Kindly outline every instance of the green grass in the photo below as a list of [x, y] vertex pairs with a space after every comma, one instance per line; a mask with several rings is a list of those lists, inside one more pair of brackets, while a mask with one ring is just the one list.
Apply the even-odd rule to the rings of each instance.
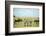
[[[38, 17], [13, 17], [13, 22], [14, 20], [13, 24], [14, 22], [14, 28], [19, 28], [30, 27], [39, 27], [39, 22], [35, 21], [37, 22], [33, 22], [38, 19], [39, 21]], [[23, 20], [19, 22], [14, 21], [17, 20]], [[31, 23], [27, 20], [31, 20], [32, 22]], [[25, 20], [29, 22], [24, 22], [22, 21], [26, 21]]]

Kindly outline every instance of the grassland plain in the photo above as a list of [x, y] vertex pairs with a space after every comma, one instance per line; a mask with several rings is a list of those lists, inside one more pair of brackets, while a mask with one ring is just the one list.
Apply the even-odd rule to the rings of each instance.
[[36, 17], [32, 16], [31, 17], [29, 16], [20, 16], [16, 17], [18, 16], [13, 16], [13, 19], [14, 23], [13, 21], [14, 25], [13, 23], [14, 28], [19, 28], [30, 27], [39, 27], [39, 17], [34, 16]]

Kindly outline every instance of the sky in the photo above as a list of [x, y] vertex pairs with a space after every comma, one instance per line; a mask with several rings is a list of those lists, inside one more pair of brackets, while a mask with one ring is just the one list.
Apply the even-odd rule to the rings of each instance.
[[16, 16], [39, 16], [39, 9], [31, 8], [13, 8], [13, 15]]

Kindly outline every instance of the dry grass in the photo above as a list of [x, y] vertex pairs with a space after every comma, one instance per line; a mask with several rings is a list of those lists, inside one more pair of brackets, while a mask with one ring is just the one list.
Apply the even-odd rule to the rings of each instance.
[[[24, 17], [26, 16], [22, 17], [14, 17], [16, 16], [13, 17], [14, 23], [14, 28], [19, 28], [30, 27], [38, 27], [39, 26], [39, 17]], [[20, 22], [16, 22], [15, 20], [20, 20]], [[34, 21], [37, 20], [38, 20], [38, 21]], [[22, 21], [21, 22], [21, 20], [22, 20]]]

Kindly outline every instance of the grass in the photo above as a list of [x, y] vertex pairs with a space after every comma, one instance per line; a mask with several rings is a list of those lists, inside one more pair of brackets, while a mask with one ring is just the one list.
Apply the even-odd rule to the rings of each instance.
[[13, 24], [14, 22], [14, 28], [19, 28], [30, 27], [39, 27], [39, 17], [28, 17], [22, 16], [24, 17], [19, 17], [13, 16], [13, 22], [14, 20]]

